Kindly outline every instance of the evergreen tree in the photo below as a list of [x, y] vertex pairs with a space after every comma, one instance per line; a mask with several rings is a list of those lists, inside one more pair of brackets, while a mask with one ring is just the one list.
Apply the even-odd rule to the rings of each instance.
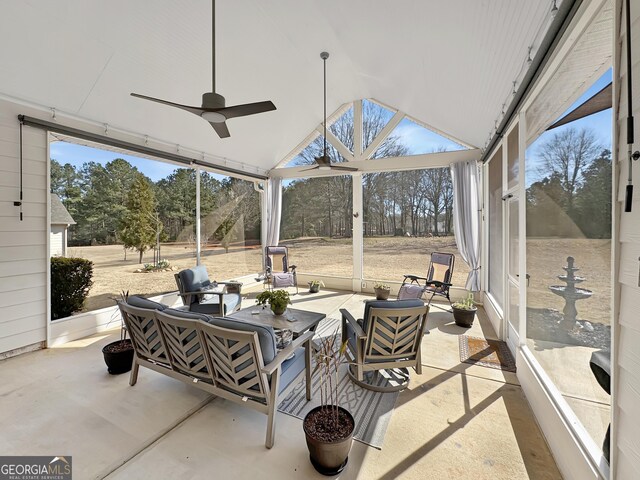
[[126, 201], [126, 210], [120, 223], [120, 226], [118, 231], [119, 237], [123, 242], [125, 248], [132, 248], [139, 252], [139, 263], [142, 263], [143, 256], [144, 252], [153, 247], [156, 241], [156, 228], [155, 213], [156, 205], [154, 193], [151, 184], [142, 174], [138, 174], [133, 182], [132, 186], [128, 193]]

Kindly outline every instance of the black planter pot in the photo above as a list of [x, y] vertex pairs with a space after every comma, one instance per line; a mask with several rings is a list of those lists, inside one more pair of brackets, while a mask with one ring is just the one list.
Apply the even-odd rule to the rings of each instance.
[[458, 326], [469, 328], [473, 325], [477, 308], [472, 309], [474, 310], [461, 309], [454, 307], [452, 307], [453, 314], [455, 322]]
[[376, 297], [377, 300], [387, 300], [390, 294], [390, 290], [384, 289], [375, 289]]
[[[124, 373], [131, 371], [134, 354], [134, 350], [130, 339], [126, 339], [123, 341], [119, 340], [111, 343], [103, 347], [102, 351], [109, 373], [113, 375]], [[127, 348], [117, 351], [110, 351], [113, 347], [122, 343], [123, 342], [126, 344]]]
[[318, 293], [320, 288], [320, 285], [309, 285], [309, 293]]
[[303, 424], [306, 440], [310, 455], [310, 460], [315, 469], [320, 473], [327, 476], [333, 476], [339, 474], [345, 467], [348, 461], [348, 457], [353, 441], [353, 429], [355, 429], [355, 422], [351, 414], [344, 408], [338, 407], [339, 410], [350, 418], [353, 428], [350, 433], [346, 438], [333, 442], [327, 442], [316, 438], [308, 432], [306, 426], [308, 417], [323, 407], [319, 406], [309, 411], [305, 417]]

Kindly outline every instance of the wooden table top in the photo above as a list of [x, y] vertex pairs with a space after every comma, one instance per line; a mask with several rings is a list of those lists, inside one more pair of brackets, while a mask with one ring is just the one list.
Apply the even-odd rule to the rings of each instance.
[[[247, 322], [267, 325], [271, 326], [275, 329], [288, 329], [292, 331], [295, 337], [311, 329], [315, 330], [320, 321], [326, 318], [326, 314], [302, 310], [291, 308], [287, 308], [286, 312], [282, 315], [275, 315], [269, 307], [264, 308], [259, 305], [254, 305], [228, 315], [228, 317], [233, 319]], [[256, 315], [251, 312], [258, 312]]]

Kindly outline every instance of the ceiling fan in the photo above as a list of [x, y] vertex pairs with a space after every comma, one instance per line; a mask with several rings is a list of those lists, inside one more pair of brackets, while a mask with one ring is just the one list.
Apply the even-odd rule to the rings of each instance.
[[225, 98], [215, 92], [215, 81], [216, 77], [215, 66], [215, 0], [212, 0], [212, 92], [207, 92], [202, 95], [202, 107], [194, 107], [175, 103], [139, 94], [135, 93], [131, 93], [132, 96], [179, 108], [199, 116], [209, 122], [220, 138], [226, 138], [231, 136], [226, 124], [227, 119], [241, 117], [276, 110], [275, 105], [270, 101], [266, 101], [232, 106], [226, 107]]
[[320, 56], [323, 60], [324, 76], [324, 120], [323, 124], [324, 128], [323, 145], [323, 155], [315, 158], [316, 166], [302, 170], [305, 171], [318, 169], [323, 170], [332, 170], [353, 171], [357, 171], [357, 168], [340, 165], [332, 163], [327, 153], [327, 124], [326, 101], [326, 61], [330, 54], [326, 52], [321, 52]]

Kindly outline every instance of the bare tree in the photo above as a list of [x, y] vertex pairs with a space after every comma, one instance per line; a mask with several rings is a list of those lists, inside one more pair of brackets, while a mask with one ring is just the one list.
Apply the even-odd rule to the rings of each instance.
[[593, 131], [585, 128], [578, 130], [572, 127], [555, 134], [540, 146], [538, 153], [543, 162], [541, 168], [544, 176], [558, 175], [565, 194], [566, 208], [569, 213], [573, 210], [575, 195], [578, 188], [581, 184], [585, 167], [593, 160], [602, 149]]

